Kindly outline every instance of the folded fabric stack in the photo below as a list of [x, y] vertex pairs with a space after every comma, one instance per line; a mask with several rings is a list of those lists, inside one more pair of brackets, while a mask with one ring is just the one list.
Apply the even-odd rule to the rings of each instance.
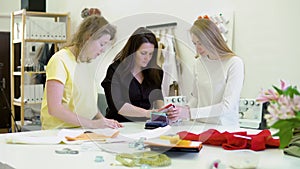
[[189, 133], [191, 132], [184, 131], [177, 133], [180, 137], [180, 138], [185, 140], [200, 141], [204, 143], [202, 144], [206, 144], [220, 146], [227, 150], [249, 149], [256, 151], [264, 150], [268, 147], [279, 147], [280, 143], [279, 139], [274, 139], [271, 134], [269, 130], [263, 130], [259, 133], [254, 135], [253, 134], [249, 134], [248, 135], [246, 131], [236, 132], [225, 132], [221, 133], [218, 131], [214, 129], [210, 129], [200, 134]]
[[294, 134], [290, 143], [288, 147], [284, 149], [284, 152], [285, 154], [297, 157], [300, 157], [300, 128], [294, 130]]

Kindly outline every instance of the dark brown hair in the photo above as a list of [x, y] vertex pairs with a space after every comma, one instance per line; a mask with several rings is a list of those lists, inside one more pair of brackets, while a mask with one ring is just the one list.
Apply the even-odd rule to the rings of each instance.
[[118, 61], [120, 62], [122, 66], [122, 70], [124, 74], [129, 74], [133, 68], [135, 63], [134, 58], [136, 52], [140, 47], [143, 43], [150, 43], [154, 45], [154, 50], [153, 55], [151, 59], [146, 68], [143, 69], [142, 72], [146, 83], [149, 83], [149, 85], [154, 84], [152, 83], [158, 84], [162, 81], [160, 73], [161, 72], [159, 67], [156, 62], [157, 55], [158, 43], [156, 37], [153, 32], [152, 32], [144, 27], [139, 27], [129, 38], [125, 45], [122, 49], [116, 56], [113, 61]]

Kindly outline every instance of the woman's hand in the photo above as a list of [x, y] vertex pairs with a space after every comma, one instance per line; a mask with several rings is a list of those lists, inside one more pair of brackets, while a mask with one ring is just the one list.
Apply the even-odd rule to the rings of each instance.
[[111, 128], [115, 129], [118, 128], [123, 127], [123, 125], [117, 121], [112, 119], [108, 119], [104, 117], [96, 120], [92, 120], [92, 128]]
[[181, 119], [179, 115], [180, 115], [179, 110], [176, 106], [175, 107], [169, 108], [167, 112], [166, 113], [168, 117], [168, 119], [172, 122], [174, 122], [180, 119]]
[[175, 106], [175, 108], [168, 109], [170, 110], [167, 112], [168, 118], [172, 121], [177, 121], [179, 119], [190, 119], [190, 111], [188, 106]]

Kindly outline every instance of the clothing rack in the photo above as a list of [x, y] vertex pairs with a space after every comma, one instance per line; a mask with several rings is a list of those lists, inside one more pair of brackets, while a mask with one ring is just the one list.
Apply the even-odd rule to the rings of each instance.
[[[177, 70], [176, 73], [177, 78], [176, 82], [180, 87], [181, 88], [182, 84], [181, 69], [181, 63], [180, 59], [179, 52], [176, 39], [175, 34], [174, 28], [177, 26], [177, 22], [172, 22], [168, 23], [153, 25], [146, 26], [147, 29], [150, 29], [155, 31], [159, 31], [159, 40], [161, 37], [161, 32], [165, 30], [165, 32], [164, 33], [172, 35], [173, 47], [175, 51], [175, 65]], [[173, 92], [173, 88], [171, 87], [174, 82], [173, 80], [172, 84], [167, 80], [165, 85], [162, 86], [168, 87], [168, 89], [164, 88], [162, 89], [165, 96], [167, 96], [178, 95], [178, 91], [182, 90], [178, 88], [177, 93]], [[165, 44], [159, 43], [157, 61], [158, 65], [160, 65], [161, 67], [163, 61], [165, 61], [163, 57], [161, 57], [161, 52], [164, 47]], [[168, 67], [170, 71], [170, 66], [168, 66]], [[166, 93], [167, 89], [169, 91]], [[168, 85], [168, 86], [166, 85], [167, 83]]]
[[155, 29], [165, 27], [170, 27], [177, 26], [177, 23], [175, 22], [171, 22], [173, 23], [169, 23], [154, 25], [146, 26], [147, 29]]

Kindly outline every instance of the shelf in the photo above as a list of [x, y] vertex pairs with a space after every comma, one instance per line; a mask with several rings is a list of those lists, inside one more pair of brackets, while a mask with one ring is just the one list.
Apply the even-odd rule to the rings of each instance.
[[22, 106], [21, 103], [22, 102], [18, 102], [14, 101], [13, 104], [13, 105], [18, 106]]
[[[36, 42], [51, 43], [65, 43], [66, 41], [67, 40], [62, 40], [48, 39], [24, 39], [24, 42]], [[13, 40], [14, 45], [15, 44], [18, 43], [22, 43], [22, 39], [17, 39]]]
[[[43, 71], [33, 72], [29, 72], [25, 71], [24, 73], [29, 74], [44, 74], [47, 72]], [[16, 76], [21, 76], [22, 74], [22, 72], [14, 72], [13, 75]]]
[[[26, 83], [29, 77], [25, 75], [32, 75], [45, 74], [45, 71], [25, 71], [28, 70], [33, 70], [31, 69], [26, 69], [25, 65], [26, 57], [30, 56], [30, 51], [26, 43], [30, 42], [53, 43], [55, 53], [58, 49], [59, 43], [66, 43], [69, 37], [70, 29], [70, 20], [69, 13], [53, 13], [39, 12], [27, 11], [23, 9], [11, 13], [11, 47], [11, 106], [11, 112], [14, 117], [16, 113], [20, 115], [20, 122], [21, 128], [24, 124], [25, 114], [25, 105], [28, 106], [32, 105], [41, 104], [41, 102], [44, 90], [44, 84], [40, 84], [37, 82], [33, 82], [28, 85]], [[58, 29], [54, 29], [50, 26], [55, 26], [57, 25], [61, 25], [62, 31], [57, 34], [54, 30], [60, 30]], [[40, 23], [44, 23], [42, 27], [38, 26], [34, 27], [34, 31], [32, 24]], [[15, 130], [15, 124], [12, 118], [12, 132], [16, 131]], [[31, 34], [30, 30], [35, 33], [39, 33], [37, 37], [36, 34]], [[34, 91], [34, 95], [32, 98], [32, 91]], [[26, 36], [30, 34], [36, 36]], [[32, 69], [35, 70], [44, 70], [42, 69]], [[38, 32], [41, 30], [46, 32]], [[26, 97], [31, 99], [27, 99], [24, 101]], [[19, 109], [15, 109], [16, 107], [20, 107]], [[26, 29], [29, 32], [25, 32]], [[41, 38], [43, 39], [36, 39]], [[32, 90], [30, 89], [35, 88]]]
[[[22, 106], [22, 101], [21, 103], [18, 99], [14, 99], [13, 104], [15, 106]], [[42, 104], [42, 102], [23, 102], [24, 105], [29, 105]]]
[[[31, 102], [33, 103], [29, 102], [24, 102], [24, 105], [31, 105], [38, 104], [42, 104], [42, 102]], [[16, 101], [12, 103], [16, 106], [22, 106], [21, 103], [22, 102], [16, 102]]]
[[22, 16], [22, 14], [27, 15], [25, 16], [40, 17], [65, 17], [69, 15], [69, 13], [53, 13], [39, 12], [27, 11], [24, 9], [22, 10], [21, 10], [13, 12], [13, 15], [16, 16]]

